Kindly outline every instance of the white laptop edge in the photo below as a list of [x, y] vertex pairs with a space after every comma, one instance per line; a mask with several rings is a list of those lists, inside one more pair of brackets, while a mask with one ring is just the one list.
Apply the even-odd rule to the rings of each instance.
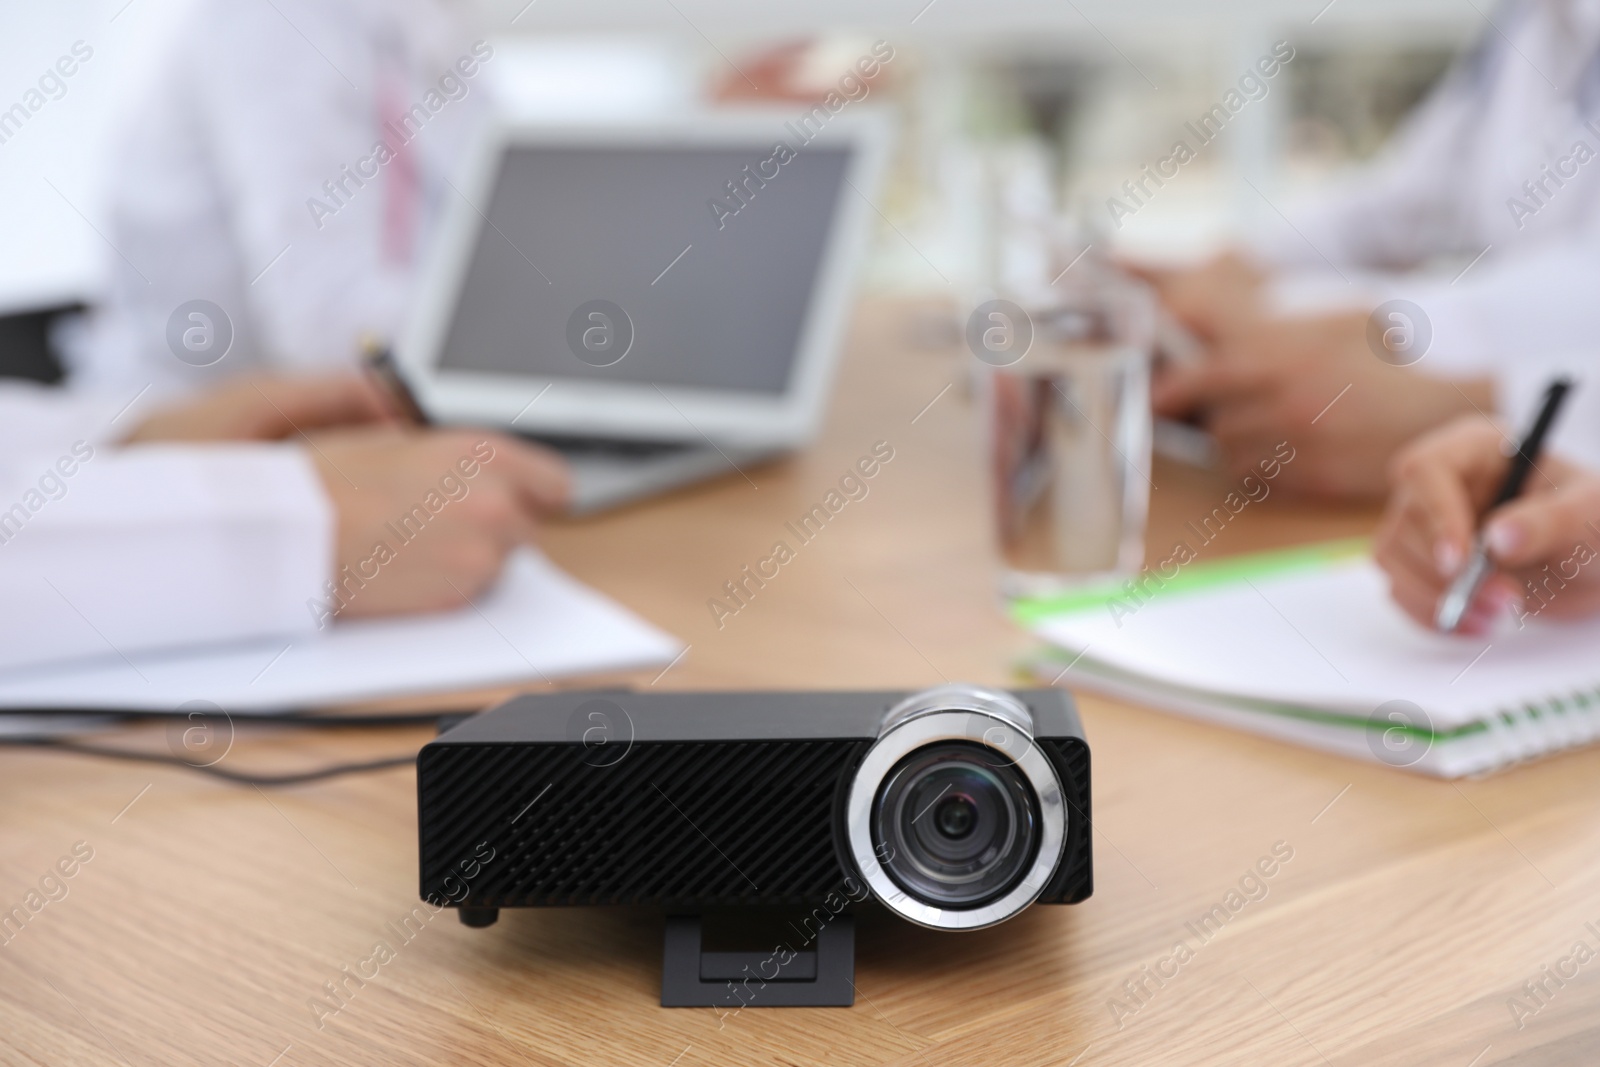
[[[578, 125], [528, 121], [502, 116], [489, 122], [476, 141], [460, 183], [451, 190], [436, 244], [423, 273], [418, 299], [395, 353], [425, 408], [441, 423], [466, 423], [514, 429], [518, 432], [641, 440], [699, 442], [707, 438], [729, 447], [794, 448], [811, 439], [820, 424], [849, 317], [856, 278], [871, 234], [874, 203], [889, 155], [890, 127], [887, 117], [868, 108], [838, 114], [806, 143], [852, 148], [801, 331], [788, 383], [780, 394], [699, 389], [676, 386], [443, 370], [437, 364], [486, 214], [504, 151], [538, 143], [617, 145], [745, 145], [766, 152], [780, 139], [802, 154], [806, 150], [787, 126], [798, 110], [704, 110], [669, 119]], [[537, 264], [542, 271], [559, 269], [558, 264]]]

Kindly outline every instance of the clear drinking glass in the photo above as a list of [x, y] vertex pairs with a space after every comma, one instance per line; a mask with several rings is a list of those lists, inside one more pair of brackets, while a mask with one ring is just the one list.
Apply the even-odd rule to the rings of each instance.
[[1070, 288], [1029, 310], [1004, 299], [981, 304], [968, 323], [968, 342], [983, 364], [979, 390], [990, 497], [1002, 566], [1001, 591], [1008, 596], [1045, 596], [1111, 578], [1136, 573], [1142, 564], [1150, 487], [1151, 428], [1149, 373], [1154, 327], [1154, 303], [1148, 288], [1130, 280], [1102, 279]]

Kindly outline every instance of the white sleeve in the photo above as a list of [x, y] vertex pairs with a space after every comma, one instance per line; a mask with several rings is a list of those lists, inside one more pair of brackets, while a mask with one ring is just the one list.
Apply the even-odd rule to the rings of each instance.
[[1383, 287], [1382, 297], [1407, 299], [1417, 304], [1427, 316], [1433, 337], [1420, 369], [1469, 372], [1514, 373], [1523, 361], [1544, 354], [1584, 350], [1600, 352], [1600, 267], [1600, 246], [1591, 239], [1567, 241], [1514, 252], [1493, 261], [1486, 260], [1458, 278], [1415, 276], [1391, 279]]
[[18, 381], [0, 381], [0, 455], [9, 456], [33, 449], [63, 449], [80, 440], [93, 445], [116, 440], [132, 429], [139, 420], [135, 393], [124, 397], [101, 396], [72, 393], [59, 388]]
[[186, 645], [314, 634], [318, 628], [309, 604], [332, 573], [334, 515], [315, 470], [301, 451], [289, 445], [141, 446], [115, 451], [80, 441], [63, 451], [10, 452], [0, 462], [0, 605], [0, 669], [80, 656], [122, 656]]
[[1495, 262], [1484, 261], [1459, 278], [1388, 277], [1373, 287], [1375, 300], [1404, 299], [1423, 309], [1431, 335], [1426, 353], [1414, 369], [1443, 378], [1487, 377], [1494, 381], [1497, 411], [1515, 431], [1527, 425], [1548, 383], [1559, 374], [1573, 377], [1578, 384], [1552, 434], [1551, 446], [1587, 464], [1600, 466], [1600, 303], [1591, 294], [1600, 294], [1600, 248], [1593, 241], [1573, 240], [1514, 253]]

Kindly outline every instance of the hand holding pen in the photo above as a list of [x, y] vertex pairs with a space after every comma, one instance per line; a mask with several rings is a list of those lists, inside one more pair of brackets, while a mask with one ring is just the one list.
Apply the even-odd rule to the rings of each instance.
[[[1600, 611], [1600, 473], [1539, 450], [1566, 390], [1564, 385], [1546, 399], [1545, 431], [1525, 434], [1516, 456], [1507, 457], [1506, 436], [1479, 416], [1463, 418], [1419, 439], [1399, 456], [1393, 468], [1393, 492], [1375, 544], [1375, 555], [1390, 579], [1392, 596], [1408, 614], [1425, 626], [1473, 635], [1487, 631], [1497, 616], [1510, 610], [1521, 621], [1578, 616]], [[1447, 604], [1452, 586], [1457, 587], [1457, 603]]]
[[368, 380], [378, 388], [405, 423], [416, 428], [432, 426], [432, 420], [420, 403], [401, 370], [390, 346], [372, 334], [362, 337], [361, 346], [362, 365]]

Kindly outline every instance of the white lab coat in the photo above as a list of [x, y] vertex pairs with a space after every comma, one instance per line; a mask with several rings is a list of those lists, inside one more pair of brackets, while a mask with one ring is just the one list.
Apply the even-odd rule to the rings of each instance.
[[113, 447], [113, 440], [128, 429], [127, 400], [99, 401], [20, 384], [0, 384], [0, 602], [6, 609], [0, 628], [0, 669], [83, 656], [124, 656], [175, 646], [317, 632], [312, 602], [333, 570], [334, 516], [313, 465], [298, 447], [279, 444]]
[[[69, 354], [74, 389], [127, 395], [153, 384], [145, 400], [194, 389], [224, 376], [268, 370], [329, 370], [353, 362], [363, 332], [392, 338], [401, 325], [418, 265], [452, 188], [453, 172], [484, 112], [492, 45], [471, 39], [450, 0], [281, 0], [263, 4], [197, 0], [145, 97], [130, 108], [109, 172], [108, 243], [115, 249], [110, 286], [86, 344]], [[214, 366], [196, 367], [174, 355], [167, 328], [176, 308], [199, 298], [219, 305], [232, 324], [232, 347]], [[410, 160], [385, 162], [373, 152], [380, 139]], [[409, 112], [401, 135], [384, 123]]]
[[[448, 176], [481, 114], [492, 47], [471, 40], [450, 0], [278, 0], [263, 4], [197, 0], [144, 97], [130, 106], [108, 178], [112, 279], [85, 342], [70, 353], [72, 396], [15, 386], [0, 389], [0, 642], [0, 668], [83, 655], [122, 655], [186, 644], [316, 633], [314, 614], [307, 606], [332, 574], [335, 516], [315, 470], [299, 448], [280, 444], [113, 448], [111, 444], [164, 396], [194, 391], [224, 376], [275, 370], [330, 370], [353, 361], [362, 332], [393, 336], [403, 318], [416, 268], [450, 188]], [[177, 307], [199, 298], [221, 307], [231, 326], [232, 344], [213, 366], [175, 356], [167, 325]], [[407, 153], [409, 171], [374, 154], [378, 140]], [[384, 124], [413, 115], [399, 135]]]
[[1375, 163], [1335, 189], [1287, 207], [1288, 225], [1273, 226], [1256, 244], [1258, 254], [1280, 268], [1332, 274], [1330, 264], [1355, 284], [1345, 290], [1367, 300], [1403, 298], [1420, 305], [1432, 326], [1432, 343], [1418, 370], [1453, 376], [1487, 374], [1496, 379], [1502, 413], [1520, 420], [1554, 371], [1567, 368], [1597, 379], [1578, 393], [1557, 429], [1556, 445], [1591, 462], [1600, 462], [1600, 0], [1514, 0], [1491, 11], [1494, 24], [1410, 119]]

